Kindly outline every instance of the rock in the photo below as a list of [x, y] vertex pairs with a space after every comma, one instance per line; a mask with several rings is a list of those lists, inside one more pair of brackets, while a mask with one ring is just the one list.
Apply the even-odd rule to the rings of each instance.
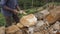
[[49, 32], [45, 30], [40, 31], [42, 30], [35, 32], [33, 33], [36, 34], [49, 34]]
[[0, 27], [0, 34], [5, 34], [5, 27], [3, 26], [4, 27]]
[[20, 30], [15, 33], [16, 34], [23, 34], [22, 30]]
[[60, 12], [60, 8], [58, 7], [59, 8], [54, 8], [48, 11], [51, 13], [44, 18], [48, 21], [49, 24], [53, 24], [54, 23], [58, 20], [60, 19], [60, 14], [59, 16]]
[[36, 34], [41, 34], [43, 33], [37, 32], [33, 33]]
[[39, 27], [45, 24], [44, 21], [41, 20], [37, 22], [36, 26]]
[[46, 30], [42, 31], [45, 33], [43, 34], [48, 34], [50, 33]]
[[6, 28], [6, 34], [13, 34], [18, 31], [21, 30], [15, 25], [13, 25]]
[[60, 32], [56, 32], [56, 34], [60, 34]]
[[43, 14], [39, 12], [37, 13], [35, 13], [36, 18], [39, 20], [43, 19]]
[[56, 34], [57, 30], [54, 30], [52, 27], [49, 31], [50, 34]]
[[58, 21], [56, 21], [56, 22], [53, 26], [54, 29], [59, 30], [60, 28], [60, 22]]
[[17, 23], [17, 27], [22, 28], [24, 27], [21, 23]]
[[52, 34], [53, 34], [53, 28], [51, 26], [48, 30], [49, 33]]
[[45, 16], [49, 14], [48, 10], [46, 9], [40, 12], [41, 13]]
[[34, 32], [34, 27], [29, 27], [28, 30], [28, 34], [33, 34]]
[[56, 18], [50, 14], [51, 15], [48, 15], [45, 19], [49, 24], [56, 23], [54, 22], [58, 19], [54, 19]]
[[21, 25], [22, 23], [23, 25], [28, 27], [36, 24], [37, 22], [37, 18], [34, 16], [36, 15], [30, 14], [26, 16], [24, 16], [22, 17], [20, 21]]
[[53, 31], [53, 34], [56, 34], [57, 31]]
[[47, 29], [50, 34], [56, 34], [58, 30], [59, 32], [60, 30], [59, 26], [60, 22], [59, 21], [57, 21]]
[[39, 12], [35, 13], [35, 15], [39, 20], [42, 19], [48, 15], [49, 13], [47, 9], [43, 10]]

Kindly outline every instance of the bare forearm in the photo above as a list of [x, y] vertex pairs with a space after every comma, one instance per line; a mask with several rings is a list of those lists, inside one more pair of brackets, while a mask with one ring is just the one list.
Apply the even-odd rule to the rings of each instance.
[[12, 11], [14, 10], [8, 7], [9, 6], [4, 6], [3, 8], [8, 11], [14, 12]]

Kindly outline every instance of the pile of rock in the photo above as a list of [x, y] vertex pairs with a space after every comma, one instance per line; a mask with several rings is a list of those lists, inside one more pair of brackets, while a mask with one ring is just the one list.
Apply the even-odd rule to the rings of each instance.
[[[37, 22], [37, 27], [35, 29], [37, 32], [34, 33], [38, 33], [43, 32], [42, 34], [60, 34], [60, 24], [59, 20], [60, 16], [59, 17], [60, 11], [60, 9], [57, 9], [60, 7], [56, 8], [53, 9], [49, 11], [51, 12], [47, 12], [48, 14], [47, 15], [43, 14], [47, 11], [44, 12], [44, 10], [42, 14], [41, 11], [35, 14], [38, 19], [39, 19], [39, 22]], [[39, 17], [39, 16], [40, 16], [41, 17]], [[40, 32], [38, 32], [38, 31], [39, 31]], [[38, 17], [37, 17], [37, 16], [38, 16]]]
[[[22, 17], [19, 24], [18, 22], [16, 25], [12, 25], [6, 28], [6, 34], [20, 34], [26, 33], [24, 34], [28, 33], [29, 34], [30, 28], [30, 27], [35, 25], [37, 22], [37, 18], [32, 14], [28, 14], [30, 15], [24, 16]], [[31, 27], [31, 29], [32, 29], [32, 28]], [[22, 32], [23, 32], [24, 33], [22, 33]]]
[[11, 25], [13, 26], [9, 26], [7, 29], [6, 27], [6, 34], [22, 34], [22, 31], [15, 25]]
[[[57, 7], [58, 11], [55, 9], [50, 10], [50, 13], [48, 10], [44, 10], [34, 14], [35, 15], [31, 14], [27, 15], [28, 16], [23, 16], [20, 21], [20, 23], [18, 23], [15, 25], [9, 26], [11, 27], [6, 28], [6, 33], [9, 34], [60, 34], [60, 24], [59, 20], [60, 16], [59, 17], [60, 12], [58, 8]], [[55, 11], [55, 12], [54, 13], [54, 11]]]

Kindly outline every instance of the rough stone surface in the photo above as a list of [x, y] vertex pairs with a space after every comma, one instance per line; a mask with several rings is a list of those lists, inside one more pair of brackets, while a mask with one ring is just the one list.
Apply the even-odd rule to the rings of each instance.
[[12, 34], [20, 30], [16, 25], [13, 25], [6, 28], [6, 34]]
[[4, 27], [0, 27], [0, 34], [5, 34], [5, 27], [3, 26]]
[[30, 14], [26, 16], [24, 16], [22, 17], [20, 21], [21, 25], [22, 23], [23, 25], [28, 27], [36, 24], [37, 22], [37, 18], [34, 16], [36, 15]]
[[20, 23], [19, 24], [18, 22], [16, 26], [20, 28], [21, 28], [25, 27]]

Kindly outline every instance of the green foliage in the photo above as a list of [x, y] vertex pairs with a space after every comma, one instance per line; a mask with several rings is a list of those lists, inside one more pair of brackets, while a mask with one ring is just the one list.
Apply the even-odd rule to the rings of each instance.
[[34, 7], [40, 7], [46, 4], [46, 3], [55, 2], [60, 2], [60, 0], [18, 0], [18, 2], [21, 8], [26, 9]]
[[4, 17], [0, 12], [0, 26], [4, 26], [5, 25], [5, 21]]
[[27, 9], [33, 7], [39, 7], [45, 5], [47, 3], [43, 0], [44, 1], [38, 0], [19, 0], [18, 2], [20, 7], [24, 8], [22, 9]]
[[26, 13], [31, 14], [35, 13], [36, 11], [36, 9], [28, 9], [27, 8]]
[[32, 3], [32, 0], [19, 0], [18, 2], [20, 7], [23, 9], [31, 8], [30, 7]]

